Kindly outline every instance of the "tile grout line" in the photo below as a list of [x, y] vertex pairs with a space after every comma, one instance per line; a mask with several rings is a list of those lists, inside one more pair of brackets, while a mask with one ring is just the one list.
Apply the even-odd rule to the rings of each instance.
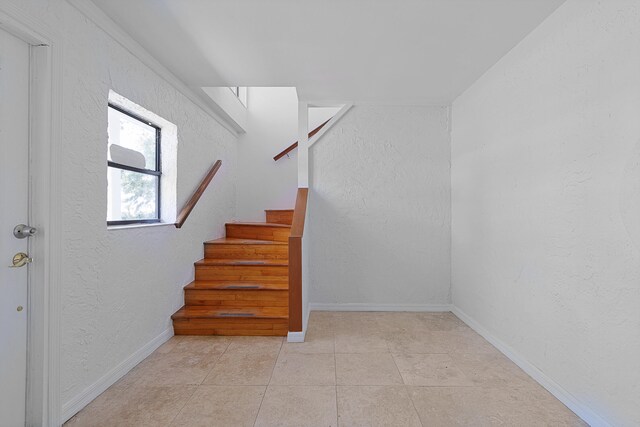
[[409, 385], [406, 384], [405, 380], [400, 371], [393, 353], [391, 353], [391, 355], [392, 359], [400, 377], [402, 380], [405, 391], [411, 402], [417, 417], [420, 423], [420, 425], [424, 427], [424, 425], [421, 418], [419, 413], [416, 408], [415, 403], [408, 389]]
[[232, 339], [229, 339], [227, 345], [223, 351], [223, 352], [219, 354], [209, 371], [204, 377], [198, 386], [200, 386], [204, 384], [204, 383], [215, 367], [218, 364], [222, 357], [227, 351], [231, 343]]
[[[184, 403], [176, 413], [175, 415], [168, 424], [168, 426], [171, 426], [181, 413], [187, 404], [195, 394], [199, 386], [196, 385], [193, 391], [185, 401]], [[188, 387], [188, 386], [189, 385], [185, 386]]]
[[269, 381], [268, 381], [266, 387], [265, 385], [264, 393], [261, 400], [259, 407], [254, 420], [253, 426], [255, 427], [261, 408], [269, 386], [271, 382], [274, 370], [278, 360], [284, 344], [284, 337], [280, 343], [280, 347], [270, 375]]
[[[193, 392], [185, 401], [185, 402], [177, 412], [168, 425], [171, 426], [182, 412], [186, 406], [196, 393], [200, 387], [204, 382], [222, 356], [227, 350], [231, 342], [230, 338], [224, 351], [220, 353], [213, 364], [211, 368], [203, 378], [199, 384], [196, 384]], [[170, 352], [175, 350], [173, 348]]]

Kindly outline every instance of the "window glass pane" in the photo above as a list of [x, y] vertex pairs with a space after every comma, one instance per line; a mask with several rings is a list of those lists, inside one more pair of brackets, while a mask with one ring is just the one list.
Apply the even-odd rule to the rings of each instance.
[[108, 206], [107, 221], [127, 220], [158, 219], [159, 217], [157, 210], [158, 190], [158, 181], [159, 177], [156, 176], [109, 167], [108, 170]]
[[122, 164], [143, 169], [157, 170], [156, 165], [156, 128], [136, 119], [109, 106], [108, 111], [108, 160]]

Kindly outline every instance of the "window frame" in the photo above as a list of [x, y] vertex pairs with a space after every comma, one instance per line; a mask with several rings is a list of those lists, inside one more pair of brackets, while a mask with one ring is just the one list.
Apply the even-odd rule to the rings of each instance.
[[149, 126], [155, 129], [156, 159], [156, 170], [138, 168], [107, 160], [107, 167], [143, 174], [157, 176], [157, 191], [156, 208], [157, 218], [149, 219], [117, 220], [107, 221], [107, 226], [115, 226], [139, 224], [148, 224], [161, 223], [161, 182], [162, 176], [161, 149], [161, 127], [145, 118], [126, 109], [114, 103], [109, 102], [108, 107], [128, 116]]

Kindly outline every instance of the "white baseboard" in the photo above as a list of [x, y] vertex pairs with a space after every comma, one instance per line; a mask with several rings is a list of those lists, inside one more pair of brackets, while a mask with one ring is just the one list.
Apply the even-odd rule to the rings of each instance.
[[305, 338], [306, 331], [302, 330], [304, 331], [297, 332], [293, 332], [289, 331], [287, 337], [287, 342], [294, 343], [300, 343], [304, 342]]
[[387, 311], [391, 312], [395, 311], [400, 312], [447, 312], [451, 311], [451, 304], [378, 304], [356, 303], [309, 303], [310, 311]]
[[536, 381], [543, 387], [556, 397], [560, 401], [592, 427], [611, 427], [611, 425], [585, 405], [579, 401], [570, 393], [528, 361], [520, 354], [507, 344], [495, 336], [473, 319], [457, 307], [452, 305], [451, 311], [466, 324], [483, 337]]
[[64, 423], [87, 405], [121, 378], [159, 347], [173, 336], [173, 329], [169, 328], [161, 333], [103, 376], [93, 384], [88, 387], [78, 395], [63, 405], [62, 410], [62, 422]]

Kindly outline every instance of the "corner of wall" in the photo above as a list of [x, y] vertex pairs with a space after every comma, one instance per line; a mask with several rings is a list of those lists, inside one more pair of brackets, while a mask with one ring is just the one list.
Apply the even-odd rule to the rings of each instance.
[[453, 298], [453, 249], [452, 232], [453, 216], [452, 193], [453, 195], [452, 186], [452, 158], [453, 152], [452, 148], [453, 144], [453, 103], [446, 106], [447, 110], [447, 127], [449, 139], [449, 216], [450, 214], [449, 221], [449, 291], [448, 300], [452, 307], [454, 303]]
[[579, 401], [569, 392], [534, 365], [527, 361], [527, 359], [506, 343], [491, 333], [478, 322], [453, 304], [451, 310], [455, 315], [513, 362], [572, 411], [586, 422], [592, 427], [611, 427], [611, 424], [606, 421], [592, 410]]

